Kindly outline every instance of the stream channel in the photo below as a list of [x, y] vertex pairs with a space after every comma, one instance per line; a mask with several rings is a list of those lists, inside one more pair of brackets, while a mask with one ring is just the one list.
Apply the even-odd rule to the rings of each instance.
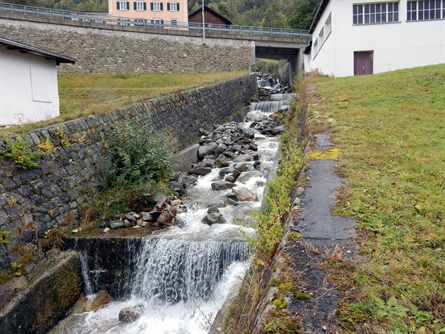
[[[274, 160], [279, 144], [279, 136], [265, 136], [255, 130], [254, 140], [260, 160], [255, 170], [260, 172], [241, 184], [257, 195], [257, 201], [240, 202], [236, 205], [218, 206], [227, 223], [208, 225], [200, 222], [207, 213], [207, 208], [223, 201], [232, 190], [212, 190], [211, 183], [220, 177], [220, 168], [214, 168], [211, 173], [198, 178], [196, 185], [188, 189], [183, 204], [187, 206], [187, 212], [177, 214], [186, 225], [181, 228], [175, 226], [156, 231], [143, 239], [139, 250], [133, 250], [137, 256], [137, 263], [130, 284], [129, 294], [126, 299], [109, 303], [95, 312], [73, 313], [50, 333], [56, 334], [67, 333], [134, 333], [195, 334], [208, 333], [216, 314], [225, 301], [232, 286], [241, 281], [250, 265], [248, 244], [245, 237], [256, 233], [252, 227], [238, 225], [236, 217], [245, 217], [247, 212], [260, 209], [268, 174], [274, 167]], [[280, 109], [288, 106], [287, 95], [279, 94], [280, 101], [266, 101], [251, 104], [249, 114], [264, 114], [268, 116]], [[141, 316], [132, 323], [119, 322], [119, 312], [125, 308], [130, 308], [137, 311]], [[92, 283], [88, 268], [83, 264], [83, 272], [86, 294]], [[254, 161], [247, 161], [247, 169], [254, 171]], [[243, 121], [242, 126], [247, 128], [251, 126], [252, 121]], [[92, 299], [95, 295], [89, 294], [87, 298]]]

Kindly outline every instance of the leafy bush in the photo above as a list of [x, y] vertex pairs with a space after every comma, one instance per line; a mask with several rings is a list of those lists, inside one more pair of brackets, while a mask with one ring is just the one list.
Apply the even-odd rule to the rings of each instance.
[[11, 159], [13, 164], [17, 165], [20, 169], [26, 170], [33, 169], [39, 167], [35, 161], [42, 156], [38, 151], [33, 151], [25, 139], [19, 136], [13, 137], [9, 136], [4, 138], [4, 142], [0, 149], [0, 154], [7, 157]]
[[124, 186], [137, 187], [147, 184], [155, 183], [166, 179], [172, 174], [172, 155], [173, 151], [164, 133], [152, 131], [152, 126], [142, 127], [133, 120], [126, 127], [122, 126], [115, 128], [106, 134], [107, 155], [103, 160], [100, 166], [101, 178], [101, 186], [105, 189]]

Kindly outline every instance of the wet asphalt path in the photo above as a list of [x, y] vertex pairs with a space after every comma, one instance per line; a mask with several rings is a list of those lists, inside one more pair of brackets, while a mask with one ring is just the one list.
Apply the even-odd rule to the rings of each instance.
[[[325, 260], [326, 254], [337, 254], [337, 256], [351, 257], [355, 255], [357, 246], [350, 238], [355, 237], [354, 220], [332, 215], [331, 210], [335, 203], [336, 189], [343, 185], [344, 181], [334, 173], [333, 169], [338, 163], [333, 160], [312, 160], [307, 171], [307, 186], [300, 197], [301, 203], [300, 213], [294, 219], [292, 228], [302, 234], [302, 238], [294, 243], [288, 251], [294, 257], [294, 266], [303, 289], [310, 297], [306, 300], [296, 300], [291, 303], [289, 310], [301, 316], [302, 332], [307, 333], [336, 333], [339, 329], [338, 323], [335, 313], [339, 298], [339, 291], [326, 280], [326, 273], [319, 269], [319, 264]], [[322, 134], [317, 136], [312, 150], [324, 151], [332, 147], [328, 135]]]

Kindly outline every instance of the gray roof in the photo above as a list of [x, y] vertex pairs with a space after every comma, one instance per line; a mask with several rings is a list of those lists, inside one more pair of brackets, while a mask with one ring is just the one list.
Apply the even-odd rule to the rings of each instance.
[[5, 38], [0, 36], [0, 45], [4, 45], [10, 50], [18, 50], [23, 53], [29, 53], [41, 56], [47, 58], [45, 59], [50, 59], [55, 60], [57, 65], [61, 63], [70, 63], [74, 64], [76, 59], [63, 55], [59, 54], [33, 46], [18, 42]]

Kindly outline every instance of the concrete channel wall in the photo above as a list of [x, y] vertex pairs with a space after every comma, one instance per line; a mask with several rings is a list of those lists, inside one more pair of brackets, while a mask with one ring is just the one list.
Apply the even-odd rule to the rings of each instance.
[[[0, 273], [8, 269], [11, 263], [21, 263], [24, 256], [28, 258], [35, 253], [39, 241], [44, 240], [49, 230], [64, 232], [79, 225], [82, 204], [86, 199], [85, 190], [96, 184], [98, 175], [97, 164], [104, 151], [104, 140], [107, 129], [117, 125], [124, 125], [133, 119], [149, 131], [166, 130], [176, 142], [178, 148], [182, 149], [198, 141], [200, 128], [210, 129], [215, 124], [220, 124], [242, 110], [252, 99], [257, 97], [257, 84], [255, 74], [234, 79], [157, 99], [122, 109], [107, 115], [95, 116], [71, 121], [36, 130], [22, 135], [29, 145], [32, 151], [36, 151], [41, 147], [51, 147], [55, 149], [53, 153], [37, 160], [38, 168], [23, 170], [13, 164], [10, 159], [0, 155], [0, 236], [6, 239], [0, 239]], [[33, 270], [33, 262], [29, 261], [24, 268], [27, 273]], [[0, 138], [0, 147], [5, 144], [4, 139]], [[151, 119], [154, 129], [148, 128]]]

